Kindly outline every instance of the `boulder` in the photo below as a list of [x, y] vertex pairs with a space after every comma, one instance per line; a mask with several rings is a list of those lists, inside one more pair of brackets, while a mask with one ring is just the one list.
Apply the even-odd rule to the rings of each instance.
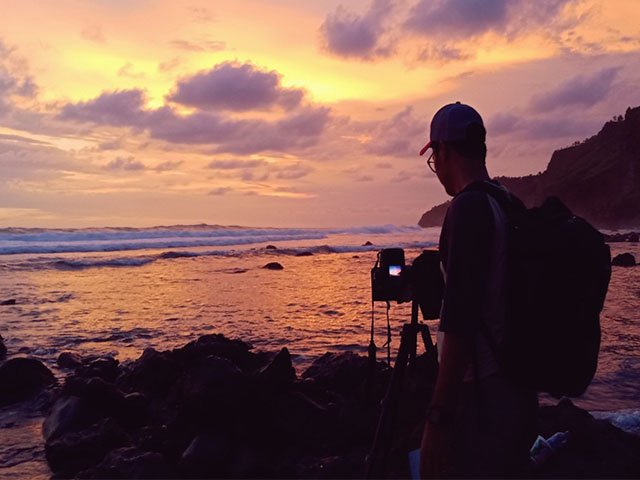
[[71, 352], [65, 351], [60, 354], [57, 359], [57, 363], [61, 368], [72, 369], [76, 369], [82, 365], [82, 358], [78, 355]]
[[628, 242], [637, 243], [640, 241], [640, 236], [637, 232], [633, 232], [628, 235], [627, 240]]
[[0, 334], [0, 360], [2, 360], [6, 357], [7, 349], [4, 343], [4, 340], [2, 336]]
[[296, 380], [296, 373], [291, 361], [291, 357], [287, 348], [283, 347], [279, 353], [274, 358], [259, 374], [269, 383], [277, 387], [285, 386]]
[[366, 242], [361, 246], [371, 246], [373, 245], [372, 242], [368, 241]]
[[182, 366], [170, 352], [161, 352], [157, 351], [152, 348], [146, 348], [140, 358], [134, 362], [130, 366], [117, 381], [118, 386], [129, 392], [137, 391], [152, 395], [160, 395], [168, 393], [171, 388], [180, 375], [182, 370]]
[[272, 245], [267, 245], [265, 248], [265, 249], [270, 250], [276, 250], [277, 248], [276, 246]]
[[625, 253], [615, 256], [612, 260], [612, 266], [632, 267], [636, 265], [636, 261], [634, 256], [630, 253]]
[[368, 362], [368, 359], [353, 352], [336, 353], [328, 352], [322, 356], [315, 360], [312, 364], [301, 376], [305, 379], [311, 379], [320, 386], [342, 393], [353, 393], [361, 386], [366, 378]]
[[301, 251], [303, 252], [299, 252], [294, 256], [300, 257], [304, 257], [313, 256], [313, 253], [309, 251]]
[[116, 448], [128, 445], [129, 439], [125, 432], [112, 419], [105, 419], [80, 431], [68, 432], [45, 443], [45, 455], [50, 468], [57, 477], [73, 477], [81, 471], [93, 466], [102, 460], [107, 453]]
[[199, 478], [225, 477], [227, 472], [228, 465], [232, 451], [230, 439], [226, 434], [218, 432], [216, 433], [203, 433], [196, 436], [191, 442], [182, 455], [179, 464], [179, 470], [184, 476]]
[[202, 359], [211, 356], [228, 359], [243, 371], [249, 373], [254, 371], [264, 365], [260, 356], [250, 351], [253, 348], [251, 344], [238, 340], [229, 339], [220, 334], [210, 334], [201, 336], [196, 340], [189, 343], [183, 347], [172, 351], [173, 357], [186, 365], [199, 362]]
[[42, 430], [44, 438], [47, 442], [67, 433], [83, 429], [89, 426], [96, 420], [90, 413], [87, 403], [77, 396], [61, 396], [54, 404], [49, 414], [43, 422]]
[[32, 358], [13, 358], [8, 360], [0, 366], [0, 405], [6, 405], [27, 399], [50, 385], [57, 382], [53, 374], [43, 363], [36, 359]]
[[536, 478], [576, 478], [580, 477], [601, 478], [640, 478], [640, 437], [619, 430], [604, 420], [595, 420], [589, 412], [576, 407], [569, 399], [564, 398], [555, 406], [540, 408], [538, 433], [546, 438], [559, 431], [569, 431], [569, 439], [567, 445], [552, 456], [537, 473]]
[[92, 377], [98, 377], [108, 382], [113, 382], [118, 377], [120, 373], [118, 360], [112, 357], [108, 356], [93, 360], [88, 363], [81, 366], [76, 371], [78, 375], [89, 378]]
[[0, 302], [0, 305], [5, 306], [12, 305], [16, 305], [17, 302], [16, 299], [9, 299]]
[[283, 270], [284, 268], [280, 263], [276, 262], [270, 262], [263, 266], [264, 269], [275, 270]]
[[78, 476], [81, 478], [98, 478], [149, 479], [176, 478], [171, 473], [171, 469], [168, 463], [162, 454], [152, 451], [145, 451], [135, 447], [122, 447], [114, 450], [108, 453], [99, 464], [92, 468], [80, 472]]

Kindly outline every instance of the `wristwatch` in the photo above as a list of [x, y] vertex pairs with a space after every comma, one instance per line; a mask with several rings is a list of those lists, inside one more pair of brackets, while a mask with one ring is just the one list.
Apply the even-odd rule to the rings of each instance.
[[430, 406], [427, 410], [426, 416], [426, 420], [430, 425], [437, 426], [447, 426], [452, 424], [454, 419], [454, 415], [452, 411], [451, 411], [445, 407], [435, 405], [437, 406]]

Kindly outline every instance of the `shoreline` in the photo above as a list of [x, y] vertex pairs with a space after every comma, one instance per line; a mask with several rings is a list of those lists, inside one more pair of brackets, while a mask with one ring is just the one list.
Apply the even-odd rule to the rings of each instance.
[[[293, 367], [289, 351], [253, 353], [251, 345], [213, 333], [175, 349], [162, 352], [147, 348], [137, 360], [124, 365], [109, 357], [83, 359], [71, 353], [61, 354], [57, 360], [67, 373], [64, 381], [39, 393], [44, 419], [44, 449], [49, 465], [56, 476], [97, 476], [115, 478], [150, 476], [159, 478], [190, 477], [271, 477], [276, 476], [361, 478], [364, 473], [364, 460], [371, 444], [390, 371], [379, 362], [367, 382], [367, 358], [350, 352], [325, 354], [299, 375]], [[555, 405], [540, 408], [539, 432], [546, 437], [558, 431], [571, 430], [580, 438], [537, 473], [543, 478], [589, 471], [595, 476], [638, 476], [640, 472], [640, 436], [629, 434], [579, 408], [566, 399]], [[432, 358], [425, 354], [418, 357], [415, 386], [407, 394], [413, 400], [404, 412], [404, 424], [419, 426], [435, 375]], [[411, 429], [401, 428], [395, 436], [409, 450], [416, 449], [420, 442]], [[395, 476], [406, 477], [408, 471], [404, 455], [391, 456], [390, 470]], [[595, 447], [603, 452], [595, 457], [584, 454], [586, 449]], [[622, 454], [634, 452], [633, 460]], [[82, 459], [78, 459], [78, 451], [86, 452]]]

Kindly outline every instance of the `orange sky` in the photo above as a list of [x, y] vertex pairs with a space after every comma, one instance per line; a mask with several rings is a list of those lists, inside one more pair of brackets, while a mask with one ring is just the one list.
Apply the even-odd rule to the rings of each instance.
[[514, 0], [397, 0], [300, 2], [295, 0], [222, 2], [127, 0], [62, 1], [52, 2], [22, 0], [0, 19], [0, 226], [141, 226], [178, 223], [209, 223], [266, 226], [329, 226], [415, 223], [423, 211], [447, 197], [417, 153], [425, 141], [430, 118], [441, 105], [458, 100], [474, 105], [484, 117], [488, 132], [489, 168], [493, 175], [524, 175], [544, 170], [553, 150], [597, 133], [603, 123], [629, 106], [640, 106], [640, 4], [634, 1]]

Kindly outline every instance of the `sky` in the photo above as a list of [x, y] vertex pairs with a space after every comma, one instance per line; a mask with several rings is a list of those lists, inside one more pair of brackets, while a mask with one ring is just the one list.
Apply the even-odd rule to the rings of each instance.
[[442, 105], [458, 100], [476, 107], [487, 126], [488, 166], [491, 175], [522, 176], [544, 171], [553, 151], [596, 134], [605, 122], [640, 103], [640, 2], [633, 0], [269, 0], [200, 1], [160, 0], [3, 0], [0, 26], [0, 227], [58, 227], [145, 226], [199, 223], [275, 227], [414, 225], [425, 210], [449, 198], [418, 152], [428, 139], [429, 120]]

